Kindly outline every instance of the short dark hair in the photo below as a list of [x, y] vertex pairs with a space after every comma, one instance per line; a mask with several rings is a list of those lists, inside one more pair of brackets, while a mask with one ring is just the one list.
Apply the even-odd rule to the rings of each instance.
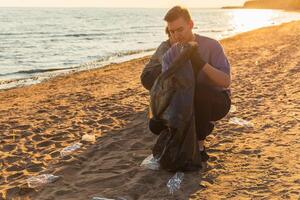
[[167, 12], [167, 13], [164, 18], [165, 21], [167, 22], [171, 22], [181, 17], [185, 20], [188, 21], [192, 20], [191, 19], [190, 13], [189, 13], [188, 9], [180, 6], [176, 6], [172, 8]]

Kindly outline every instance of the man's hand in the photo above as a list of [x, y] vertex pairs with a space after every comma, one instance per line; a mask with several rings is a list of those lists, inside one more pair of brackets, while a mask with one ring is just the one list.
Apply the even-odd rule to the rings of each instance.
[[196, 48], [192, 51], [191, 50], [190, 58], [193, 68], [195, 76], [196, 78], [198, 73], [203, 67], [204, 67], [206, 63], [201, 57], [201, 56], [198, 51], [198, 43], [194, 41], [190, 42], [189, 43], [190, 46], [191, 44], [192, 48]]
[[184, 53], [184, 57], [187, 59], [189, 59], [193, 53], [193, 52], [197, 51], [198, 45], [198, 43], [196, 42], [192, 42], [194, 41], [182, 44], [182, 49], [181, 51], [183, 55]]

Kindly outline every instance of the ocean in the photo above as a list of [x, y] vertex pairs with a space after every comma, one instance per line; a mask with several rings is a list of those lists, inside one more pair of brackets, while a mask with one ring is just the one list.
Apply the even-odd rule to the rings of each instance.
[[[161, 42], [167, 38], [164, 32], [165, 24], [163, 17], [168, 9], [142, 8], [0, 8], [0, 89], [37, 83], [54, 76], [66, 73], [100, 67], [110, 63], [116, 63], [151, 54]], [[275, 10], [216, 9], [215, 9], [190, 9], [195, 25], [194, 32], [203, 35], [211, 37], [219, 40], [243, 32], [262, 27], [280, 24], [287, 21], [300, 20], [300, 13]]]

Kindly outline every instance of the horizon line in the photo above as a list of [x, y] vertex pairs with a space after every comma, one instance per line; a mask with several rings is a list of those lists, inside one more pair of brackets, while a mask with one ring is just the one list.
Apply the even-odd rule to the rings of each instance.
[[[87, 6], [1, 6], [0, 4], [0, 8], [125, 8], [134, 9], [138, 8], [147, 9], [157, 9], [172, 8], [170, 7], [109, 7], [93, 6], [95, 7]], [[220, 7], [188, 7], [186, 8], [193, 9], [220, 9], [224, 7], [241, 7], [239, 6], [224, 6]]]

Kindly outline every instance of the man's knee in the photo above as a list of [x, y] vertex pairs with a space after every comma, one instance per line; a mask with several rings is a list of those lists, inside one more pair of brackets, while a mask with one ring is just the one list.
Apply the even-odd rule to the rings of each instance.
[[[199, 141], [204, 140], [205, 140], [207, 136], [211, 134], [214, 128], [214, 123], [212, 122], [207, 122], [207, 123], [200, 125], [199, 124], [197, 131], [196, 129], [197, 137], [197, 138]], [[196, 126], [197, 128], [197, 125]]]
[[209, 86], [202, 84], [197, 84], [195, 92], [195, 100], [198, 101], [209, 101], [213, 98], [215, 93], [214, 89], [210, 86]]
[[198, 85], [197, 88], [195, 95], [195, 105], [196, 117], [200, 120], [216, 121], [222, 119], [229, 111], [231, 103], [230, 97], [227, 95], [225, 91], [220, 91], [216, 89], [209, 86], [201, 85], [200, 84], [198, 88]]

